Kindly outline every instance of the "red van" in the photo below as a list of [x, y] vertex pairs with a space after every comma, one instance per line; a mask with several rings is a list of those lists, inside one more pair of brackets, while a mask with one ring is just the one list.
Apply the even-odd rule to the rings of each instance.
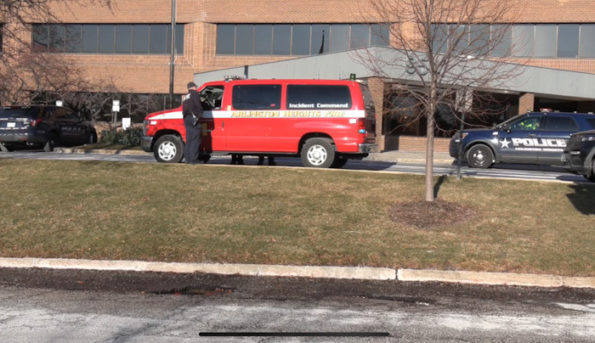
[[[247, 155], [280, 155], [301, 157], [303, 164], [308, 167], [342, 167], [349, 158], [361, 159], [367, 155], [375, 145], [375, 118], [374, 107], [367, 86], [356, 81], [339, 80], [235, 80], [204, 83], [199, 90], [203, 104], [204, 114], [200, 124], [202, 128], [201, 154], [228, 153]], [[144, 122], [144, 134], [141, 145], [146, 152], [154, 152], [155, 158], [160, 162], [176, 163], [182, 161], [185, 130], [181, 108], [148, 114]]]

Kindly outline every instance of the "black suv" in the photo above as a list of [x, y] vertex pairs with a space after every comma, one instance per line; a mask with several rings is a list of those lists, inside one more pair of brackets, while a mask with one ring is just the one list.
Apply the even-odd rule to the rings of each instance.
[[512, 118], [490, 129], [474, 129], [457, 132], [452, 138], [450, 144], [450, 155], [457, 159], [459, 155], [459, 148], [462, 149], [463, 157], [471, 168], [488, 168], [495, 163], [515, 163], [549, 165], [563, 165], [562, 154], [571, 134], [576, 132], [595, 129], [595, 114], [552, 112], [530, 112]]
[[0, 107], [0, 149], [7, 150], [8, 148], [29, 146], [42, 147], [47, 151], [53, 150], [54, 146], [63, 145], [78, 145], [96, 142], [97, 136], [96, 131], [90, 123], [83, 120], [79, 115], [61, 107], [49, 106], [12, 106], [8, 107]]
[[595, 182], [595, 130], [585, 131], [572, 134], [564, 151], [563, 160], [567, 169], [575, 173], [583, 175], [590, 180]]

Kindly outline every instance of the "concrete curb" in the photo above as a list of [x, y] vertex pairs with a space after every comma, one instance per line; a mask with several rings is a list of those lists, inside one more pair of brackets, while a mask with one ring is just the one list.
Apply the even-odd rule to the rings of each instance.
[[423, 270], [403, 269], [399, 269], [397, 278], [401, 281], [426, 281], [449, 282], [486, 285], [507, 285], [537, 287], [548, 287], [595, 288], [595, 277], [571, 277], [550, 275], [532, 274], [507, 273], [489, 272], [455, 271]]
[[202, 273], [228, 275], [259, 276], [294, 277], [373, 280], [396, 280], [406, 282], [441, 282], [471, 284], [554, 288], [559, 287], [582, 288], [595, 288], [595, 277], [570, 277], [550, 275], [488, 272], [426, 270], [379, 268], [372, 267], [297, 266], [283, 265], [185, 263], [149, 262], [145, 261], [68, 259], [54, 258], [0, 258], [0, 268], [25, 268], [70, 269], [108, 271], [158, 272], [169, 273]]
[[119, 260], [54, 259], [30, 258], [0, 258], [0, 268], [38, 268], [61, 269], [75, 269], [113, 271], [165, 272], [174, 273], [205, 273], [229, 275], [263, 276], [299, 277], [322, 278], [351, 279], [380, 280], [396, 280], [396, 270], [388, 268], [358, 267], [297, 266], [244, 264], [218, 264], [196, 263], [173, 263]]

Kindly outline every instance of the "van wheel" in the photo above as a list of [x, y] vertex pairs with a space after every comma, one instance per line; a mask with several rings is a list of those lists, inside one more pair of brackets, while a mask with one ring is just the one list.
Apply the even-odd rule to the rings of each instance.
[[466, 155], [467, 162], [470, 167], [475, 168], [483, 168], [483, 169], [491, 167], [493, 163], [493, 154], [490, 148], [483, 144], [477, 144], [469, 149]]
[[155, 158], [158, 162], [171, 163], [177, 163], [181, 161], [183, 156], [183, 143], [179, 136], [172, 135], [166, 135], [159, 137], [156, 142], [153, 149]]
[[325, 138], [309, 138], [305, 143], [301, 151], [301, 160], [305, 167], [325, 168], [329, 168], [335, 159], [335, 148], [331, 139]]

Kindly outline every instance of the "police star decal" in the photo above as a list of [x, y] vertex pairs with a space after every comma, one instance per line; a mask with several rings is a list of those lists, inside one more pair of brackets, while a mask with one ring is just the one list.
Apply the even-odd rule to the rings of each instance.
[[500, 141], [501, 147], [501, 149], [509, 149], [509, 147], [510, 149], [509, 144], [512, 142], [508, 141], [506, 138]]

